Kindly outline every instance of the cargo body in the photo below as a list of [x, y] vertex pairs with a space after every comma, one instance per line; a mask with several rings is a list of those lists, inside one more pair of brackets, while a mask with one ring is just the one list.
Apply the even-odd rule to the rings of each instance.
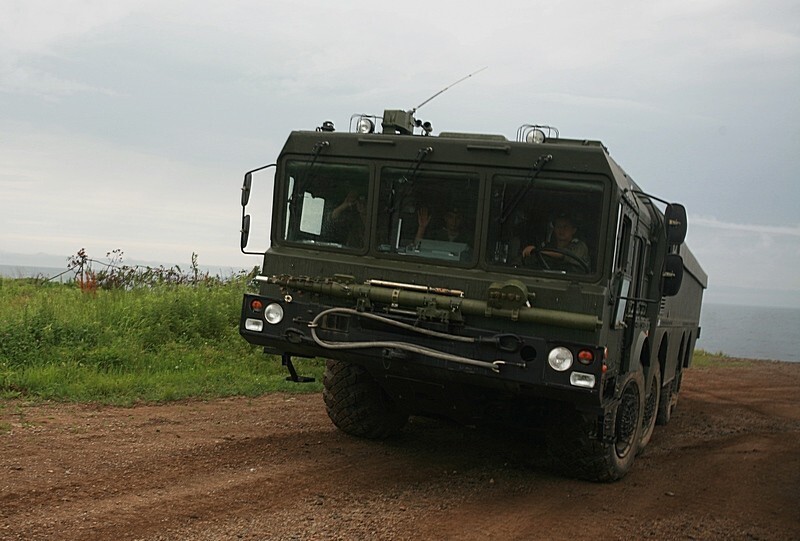
[[[246, 206], [252, 182], [270, 183], [272, 192], [271, 245], [265, 252], [257, 292], [244, 295], [240, 331], [245, 340], [281, 357], [291, 370], [292, 357], [328, 358], [324, 398], [333, 422], [354, 436], [387, 437], [400, 429], [408, 415], [445, 416], [465, 423], [496, 422], [544, 426], [552, 455], [565, 474], [597, 481], [622, 478], [650, 437], [656, 420], [666, 424], [677, 399], [682, 371], [691, 363], [706, 276], [684, 243], [686, 214], [679, 205], [662, 205], [642, 191], [611, 158], [601, 142], [548, 137], [553, 131], [531, 126], [521, 128], [517, 142], [495, 135], [442, 133], [438, 136], [415, 136], [409, 113], [386, 111], [383, 133], [294, 132], [290, 135], [274, 168], [247, 173], [242, 202]], [[243, 211], [243, 251], [249, 234], [250, 216]]]

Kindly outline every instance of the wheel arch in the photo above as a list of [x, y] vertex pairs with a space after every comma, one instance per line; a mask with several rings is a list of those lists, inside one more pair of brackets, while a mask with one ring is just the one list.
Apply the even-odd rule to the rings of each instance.
[[650, 365], [651, 352], [649, 336], [644, 332], [640, 332], [636, 338], [634, 347], [629, 360], [628, 372], [635, 372]]
[[669, 333], [664, 332], [661, 338], [658, 349], [657, 355], [657, 359], [659, 363], [662, 377], [662, 385], [669, 363], [667, 362], [669, 355]]

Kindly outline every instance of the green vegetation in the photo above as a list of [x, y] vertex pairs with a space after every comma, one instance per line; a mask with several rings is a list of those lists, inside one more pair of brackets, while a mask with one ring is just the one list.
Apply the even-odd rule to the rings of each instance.
[[722, 358], [724, 358], [724, 354], [720, 352], [715, 354], [709, 352], [701, 349], [697, 349], [693, 351], [692, 362], [692, 367], [705, 367], [710, 365]]
[[731, 358], [726, 354], [722, 352], [713, 353], [700, 349], [694, 351], [692, 359], [692, 368], [699, 368], [728, 367], [745, 366], [750, 364], [748, 360]]
[[306, 392], [319, 390], [323, 366], [321, 361], [297, 361], [299, 373], [316, 377], [316, 384], [298, 384], [285, 381], [286, 371], [277, 357], [269, 356], [238, 337], [238, 321], [242, 294], [250, 278], [243, 273], [225, 279], [198, 274], [194, 259], [192, 274], [182, 274], [174, 269], [146, 269], [140, 273], [126, 268], [126, 279], [114, 272], [92, 273], [86, 269], [72, 282], [65, 284], [29, 279], [0, 279], [0, 397], [130, 404], [141, 401], [163, 401], [194, 397], [207, 398], [236, 395], [254, 396], [274, 391]]

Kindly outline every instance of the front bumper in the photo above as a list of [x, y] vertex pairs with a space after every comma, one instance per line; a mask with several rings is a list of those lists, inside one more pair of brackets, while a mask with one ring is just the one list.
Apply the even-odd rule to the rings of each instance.
[[[422, 321], [412, 312], [399, 310], [377, 313], [323, 305], [301, 298], [246, 294], [243, 302], [239, 333], [249, 342], [264, 347], [266, 352], [296, 356], [332, 358], [360, 364], [380, 379], [392, 378], [427, 383], [456, 382], [517, 395], [537, 396], [565, 400], [585, 407], [600, 406], [604, 379], [602, 347], [565, 343], [551, 337], [524, 333], [519, 324], [515, 325], [513, 333], [499, 333], [493, 330], [433, 321]], [[558, 372], [550, 367], [547, 360], [548, 353], [557, 346], [571, 350], [575, 357], [574, 366]], [[593, 362], [586, 364], [578, 363], [578, 353], [581, 349], [595, 352]], [[274, 312], [282, 312], [282, 317], [276, 318]]]

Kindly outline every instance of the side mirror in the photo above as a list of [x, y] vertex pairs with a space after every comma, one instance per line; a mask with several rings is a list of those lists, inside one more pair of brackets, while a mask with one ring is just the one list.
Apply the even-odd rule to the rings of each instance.
[[252, 182], [252, 174], [253, 173], [249, 172], [245, 174], [243, 185], [242, 188], [241, 202], [242, 208], [248, 204], [251, 190]]
[[680, 291], [684, 271], [683, 260], [681, 256], [677, 254], [667, 254], [664, 264], [664, 268], [662, 274], [662, 295], [668, 297], [676, 295]]
[[[268, 244], [270, 237], [270, 219], [273, 214], [272, 202], [275, 185], [274, 170], [271, 176], [266, 170], [277, 167], [275, 163], [262, 166], [245, 173], [241, 193], [241, 204], [242, 208], [240, 248], [243, 253], [251, 255], [264, 255], [263, 251], [259, 252], [246, 250], [250, 237], [251, 230], [254, 234], [254, 245]], [[246, 213], [255, 179], [257, 197], [255, 198], [249, 214]], [[251, 216], [256, 216], [256, 226], [251, 229]], [[261, 216], [267, 219], [266, 224], [260, 224]]]
[[249, 214], [242, 217], [242, 224], [240, 242], [240, 249], [244, 252], [247, 246], [249, 238], [250, 230], [250, 222], [251, 218]]
[[685, 207], [681, 204], [673, 203], [666, 206], [665, 213], [665, 219], [667, 240], [670, 245], [679, 245], [684, 242], [687, 232], [687, 216]]

